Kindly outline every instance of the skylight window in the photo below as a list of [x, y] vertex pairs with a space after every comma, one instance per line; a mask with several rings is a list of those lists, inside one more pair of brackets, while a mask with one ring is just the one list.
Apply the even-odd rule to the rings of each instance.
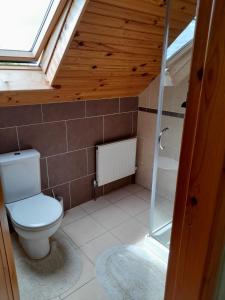
[[183, 48], [193, 40], [194, 36], [196, 21], [194, 18], [188, 25], [175, 40], [168, 48], [167, 51], [167, 59], [169, 59], [176, 54]]
[[0, 0], [0, 61], [33, 61], [38, 59], [46, 44], [61, 12], [66, 1], [54, 0]]

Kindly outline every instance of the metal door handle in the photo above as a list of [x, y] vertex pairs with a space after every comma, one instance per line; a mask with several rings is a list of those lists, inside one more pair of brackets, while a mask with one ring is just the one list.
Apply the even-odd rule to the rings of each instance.
[[166, 127], [162, 129], [159, 135], [158, 142], [159, 142], [159, 146], [161, 150], [164, 150], [165, 147], [166, 146], [162, 145], [161, 141], [163, 133], [168, 130], [170, 129], [167, 127]]

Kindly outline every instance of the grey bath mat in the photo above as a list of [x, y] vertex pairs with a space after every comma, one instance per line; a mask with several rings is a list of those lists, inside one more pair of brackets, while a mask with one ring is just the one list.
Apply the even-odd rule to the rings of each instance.
[[109, 296], [113, 300], [163, 300], [166, 274], [166, 264], [147, 250], [138, 246], [125, 245], [123, 246], [117, 246], [110, 249], [105, 252], [97, 259], [96, 268], [97, 279], [104, 288]]
[[25, 255], [16, 238], [13, 239], [14, 250], [14, 254], [19, 286], [21, 300], [48, 300], [56, 297], [63, 293], [73, 286], [79, 280], [82, 269], [82, 261], [79, 250], [74, 247], [69, 239], [62, 233], [58, 231], [51, 240], [51, 253], [45, 258], [41, 260], [31, 260]]

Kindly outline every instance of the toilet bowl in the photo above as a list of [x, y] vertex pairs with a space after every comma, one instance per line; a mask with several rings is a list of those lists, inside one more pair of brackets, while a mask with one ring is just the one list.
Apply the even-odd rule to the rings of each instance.
[[63, 210], [61, 204], [55, 199], [51, 197], [47, 196], [40, 192], [39, 194], [22, 200], [7, 204], [6, 205], [7, 210], [13, 226], [19, 237], [19, 240], [24, 250], [29, 257], [33, 259], [40, 259], [46, 256], [50, 251], [50, 246], [49, 237], [53, 235], [57, 230], [60, 226], [63, 215]]

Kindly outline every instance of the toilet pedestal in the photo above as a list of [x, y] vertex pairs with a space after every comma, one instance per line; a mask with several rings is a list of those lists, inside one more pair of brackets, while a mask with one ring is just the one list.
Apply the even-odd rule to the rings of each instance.
[[49, 238], [40, 239], [36, 240], [24, 239], [23, 237], [19, 236], [19, 240], [24, 250], [31, 259], [39, 259], [43, 258], [49, 254], [50, 250], [50, 243]]

